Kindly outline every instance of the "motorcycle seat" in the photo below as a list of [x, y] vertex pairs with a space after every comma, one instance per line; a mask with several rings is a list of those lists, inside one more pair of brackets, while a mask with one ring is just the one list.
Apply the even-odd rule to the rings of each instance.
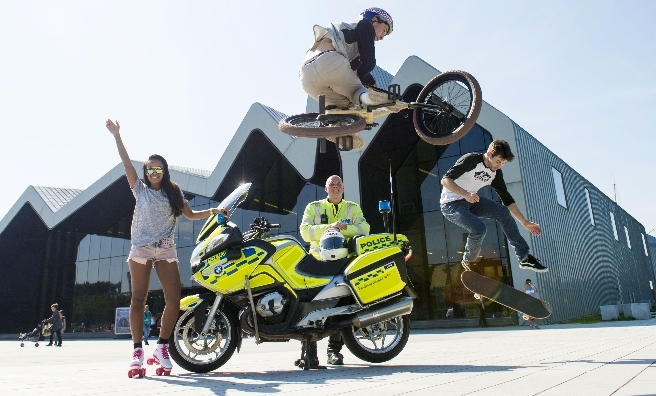
[[327, 277], [331, 277], [342, 273], [348, 264], [352, 259], [347, 257], [339, 260], [331, 261], [323, 261], [316, 259], [312, 254], [307, 254], [296, 267], [298, 271], [311, 276]]

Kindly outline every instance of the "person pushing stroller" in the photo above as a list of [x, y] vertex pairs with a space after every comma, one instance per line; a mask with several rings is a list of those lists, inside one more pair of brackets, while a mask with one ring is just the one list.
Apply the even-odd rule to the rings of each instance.
[[62, 327], [62, 319], [58, 309], [58, 305], [59, 304], [55, 303], [51, 305], [52, 315], [51, 317], [42, 321], [43, 324], [47, 323], [51, 323], [52, 325], [49, 344], [46, 344], [46, 346], [53, 346], [53, 337], [56, 332], [57, 338], [55, 346], [62, 347], [62, 337], [61, 333]]

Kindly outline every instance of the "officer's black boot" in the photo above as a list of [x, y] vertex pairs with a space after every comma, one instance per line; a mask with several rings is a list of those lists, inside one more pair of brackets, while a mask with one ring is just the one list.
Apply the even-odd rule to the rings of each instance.
[[340, 352], [343, 345], [343, 341], [340, 333], [330, 335], [327, 351], [327, 363], [333, 365], [344, 365], [343, 356]]

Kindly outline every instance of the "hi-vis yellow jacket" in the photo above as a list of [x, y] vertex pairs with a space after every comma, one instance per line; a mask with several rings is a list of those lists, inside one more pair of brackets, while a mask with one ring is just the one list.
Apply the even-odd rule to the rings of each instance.
[[[319, 258], [319, 251], [318, 244], [322, 235], [331, 225], [337, 221], [341, 221], [348, 226], [346, 229], [341, 231], [345, 238], [349, 238], [358, 235], [368, 235], [370, 230], [370, 225], [366, 222], [359, 204], [349, 201], [343, 200], [336, 206], [325, 199], [309, 203], [305, 210], [300, 227], [300, 231], [302, 239], [310, 243], [310, 253]], [[325, 214], [325, 221], [322, 225], [321, 216]]]

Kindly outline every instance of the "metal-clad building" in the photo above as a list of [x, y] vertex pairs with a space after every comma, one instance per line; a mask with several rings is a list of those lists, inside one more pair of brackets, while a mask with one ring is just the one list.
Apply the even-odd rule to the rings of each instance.
[[[543, 236], [534, 237], [520, 227], [535, 255], [551, 269], [543, 275], [521, 269], [499, 226], [489, 220], [481, 254], [481, 267], [484, 274], [521, 289], [525, 279], [530, 277], [540, 290], [540, 296], [555, 307], [551, 322], [591, 314], [602, 304], [651, 299], [648, 281], [654, 281], [653, 254], [648, 251], [644, 227], [504, 114], [485, 102], [473, 131], [449, 146], [431, 146], [418, 138], [410, 118], [395, 113], [380, 121], [380, 126], [360, 133], [366, 144], [361, 150], [339, 151], [330, 143], [326, 153], [320, 153], [315, 139], [295, 138], [281, 133], [276, 125], [285, 115], [258, 102], [251, 107], [213, 171], [171, 166], [171, 178], [181, 186], [192, 208], [199, 210], [214, 206], [238, 184], [252, 181], [251, 200], [231, 218], [244, 230], [254, 217], [262, 216], [282, 225], [280, 232], [298, 237], [298, 228], [305, 204], [324, 197], [323, 182], [332, 174], [343, 175], [346, 199], [359, 202], [373, 232], [383, 232], [383, 221], [377, 209], [378, 200], [389, 199], [389, 165], [394, 173], [397, 231], [408, 236], [414, 249], [408, 273], [419, 298], [411, 317], [418, 324], [432, 325], [477, 322], [479, 312], [472, 294], [462, 287], [460, 262], [466, 238], [466, 231], [444, 220], [439, 208], [440, 178], [466, 152], [483, 152], [493, 139], [506, 139], [517, 156], [502, 169], [509, 189], [523, 213], [543, 227]], [[0, 332], [25, 331], [48, 313], [50, 304], [59, 301], [73, 330], [111, 331], [115, 307], [129, 305], [130, 279], [126, 261], [134, 200], [127, 184], [121, 163], [84, 190], [29, 187], [0, 222], [0, 300], [5, 303], [6, 315], [0, 326]], [[374, 73], [380, 87], [394, 82], [403, 88], [403, 100], [414, 101], [421, 89], [438, 71], [417, 57], [409, 57], [395, 76], [377, 68]], [[188, 263], [201, 223], [180, 218], [175, 231], [184, 294], [194, 292]], [[148, 302], [153, 312], [161, 311], [163, 302], [157, 278], [153, 277]], [[493, 303], [486, 311], [489, 316], [505, 318], [509, 324], [515, 313]], [[489, 187], [479, 192], [482, 196], [499, 200]], [[316, 107], [316, 102], [308, 100], [308, 110]]]
[[518, 154], [522, 177], [528, 217], [541, 224], [545, 231], [545, 237], [532, 238], [533, 251], [551, 268], [547, 276], [540, 276], [541, 297], [560, 309], [554, 311], [553, 321], [585, 315], [595, 311], [599, 306], [621, 302], [651, 300], [650, 283], [654, 276], [645, 239], [644, 227], [604, 194], [519, 126], [514, 124], [517, 138]]

